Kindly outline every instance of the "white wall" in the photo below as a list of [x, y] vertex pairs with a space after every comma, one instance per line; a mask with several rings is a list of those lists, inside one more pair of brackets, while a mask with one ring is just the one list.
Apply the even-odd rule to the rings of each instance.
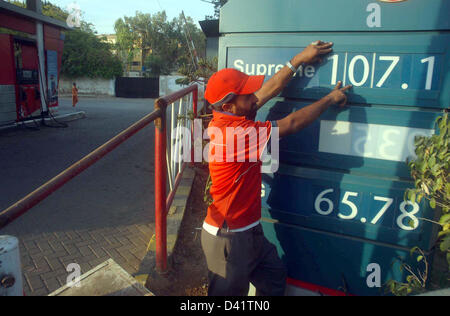
[[180, 78], [185, 78], [182, 76], [160, 76], [159, 79], [159, 93], [160, 97], [168, 95], [184, 88], [186, 87], [182, 86], [175, 83], [176, 80]]
[[115, 96], [115, 79], [107, 80], [109, 79], [101, 79], [81, 78], [73, 79], [61, 78], [59, 82], [59, 94], [62, 95], [72, 94], [72, 85], [74, 81], [77, 85], [79, 95], [104, 95]]
[[[179, 85], [175, 83], [176, 80], [180, 78], [185, 78], [182, 76], [160, 76], [159, 83], [159, 93], [160, 97], [168, 95], [184, 88], [186, 88], [186, 86]], [[202, 99], [204, 94], [204, 88], [202, 84], [198, 84], [199, 88], [199, 96], [198, 94], [199, 99]]]

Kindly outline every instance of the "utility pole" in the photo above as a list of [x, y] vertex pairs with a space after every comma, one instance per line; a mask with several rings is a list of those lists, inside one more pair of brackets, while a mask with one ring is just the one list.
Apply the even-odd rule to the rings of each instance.
[[198, 64], [199, 60], [198, 57], [193, 40], [192, 40], [188, 27], [187, 21], [184, 14], [184, 11], [182, 11], [182, 16], [184, 23], [185, 35], [189, 52], [191, 56], [193, 64], [196, 70], [198, 68]]

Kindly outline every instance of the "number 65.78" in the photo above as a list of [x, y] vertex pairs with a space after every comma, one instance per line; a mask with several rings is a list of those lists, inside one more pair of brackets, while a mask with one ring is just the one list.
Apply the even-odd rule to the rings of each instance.
[[[419, 224], [418, 218], [414, 215], [420, 211], [419, 205], [410, 201], [403, 201], [399, 207], [401, 213], [396, 220], [397, 225], [404, 230], [415, 230]], [[333, 201], [325, 196], [326, 195], [334, 192], [334, 189], [327, 189], [318, 194], [314, 204], [315, 210], [318, 214], [326, 216], [331, 214], [334, 210], [334, 205]], [[343, 207], [337, 215], [340, 219], [349, 220], [356, 218], [358, 214], [358, 206], [350, 200], [350, 198], [359, 196], [358, 192], [345, 191], [341, 204], [348, 206], [349, 210], [343, 212]], [[393, 198], [378, 196], [374, 196], [374, 200], [384, 202], [384, 205], [378, 210], [376, 214], [370, 222], [372, 224], [377, 224], [378, 222], [390, 207], [394, 200]], [[409, 213], [406, 209], [407, 205], [413, 208]], [[410, 219], [407, 221], [404, 219]]]

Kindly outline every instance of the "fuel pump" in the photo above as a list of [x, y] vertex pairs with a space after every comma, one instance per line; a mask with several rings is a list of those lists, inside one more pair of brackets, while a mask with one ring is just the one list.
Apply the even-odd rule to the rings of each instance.
[[14, 38], [14, 54], [16, 74], [17, 112], [17, 120], [19, 121], [40, 114], [41, 105], [38, 70], [38, 57], [36, 45], [33, 41], [26, 39], [22, 39]]

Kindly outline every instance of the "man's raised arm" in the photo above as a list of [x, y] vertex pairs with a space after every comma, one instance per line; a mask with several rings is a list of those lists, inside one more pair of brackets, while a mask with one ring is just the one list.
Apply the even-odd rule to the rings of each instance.
[[298, 54], [289, 61], [292, 67], [292, 68], [287, 65], [279, 71], [260, 88], [255, 94], [258, 99], [257, 106], [258, 104], [258, 109], [264, 105], [268, 101], [279, 94], [287, 85], [295, 73], [295, 70], [299, 68], [303, 64], [311, 64], [321, 62], [322, 56], [331, 52], [332, 50], [333, 43], [325, 43], [318, 41], [307, 46], [302, 52]]
[[282, 119], [277, 121], [277, 123], [279, 130], [279, 137], [283, 137], [297, 132], [306, 127], [314, 121], [326, 110], [332, 105], [336, 104], [343, 108], [347, 102], [347, 95], [344, 93], [352, 87], [351, 84], [342, 88], [342, 83], [340, 80], [332, 92], [323, 98], [314, 103], [303, 108], [289, 115]]

